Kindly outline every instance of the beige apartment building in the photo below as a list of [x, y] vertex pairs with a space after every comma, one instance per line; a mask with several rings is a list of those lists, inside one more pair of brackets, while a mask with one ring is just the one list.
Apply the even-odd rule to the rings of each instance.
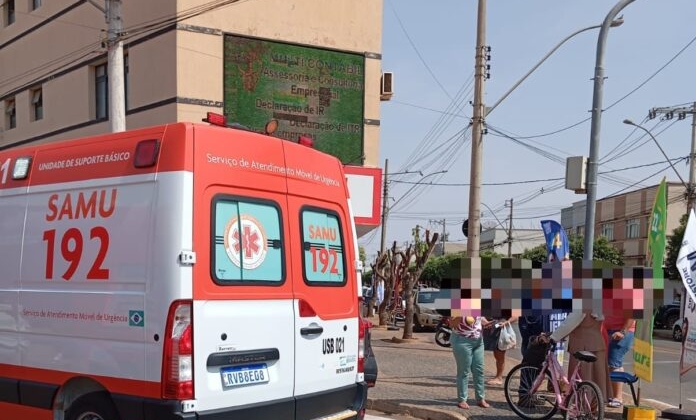
[[[598, 200], [595, 215], [595, 237], [604, 236], [617, 248], [624, 251], [624, 262], [626, 266], [638, 266], [649, 265], [646, 258], [649, 221], [657, 190], [659, 185], [652, 186]], [[681, 183], [667, 182], [667, 213], [666, 230], [668, 237], [675, 228], [679, 226], [680, 218], [686, 213], [685, 188]], [[561, 223], [568, 234], [585, 235], [585, 215], [586, 201], [577, 201], [570, 207], [561, 210]]]
[[[347, 164], [378, 167], [380, 107], [382, 88], [381, 48], [383, 2], [379, 0], [245, 0], [141, 0], [121, 2], [123, 32], [126, 96], [126, 128], [131, 129], [179, 121], [200, 122], [208, 111], [227, 114], [229, 119], [258, 131], [269, 118], [277, 118], [281, 124], [277, 136], [289, 138], [308, 132], [320, 146], [326, 137], [335, 143], [330, 149]], [[103, 0], [1, 0], [0, 39], [0, 148], [86, 136], [109, 131], [108, 75], [104, 5]]]

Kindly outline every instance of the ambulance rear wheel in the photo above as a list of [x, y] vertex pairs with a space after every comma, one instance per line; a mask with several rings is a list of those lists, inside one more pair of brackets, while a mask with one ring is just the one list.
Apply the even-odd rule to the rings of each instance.
[[119, 420], [115, 407], [109, 398], [103, 394], [99, 393], [92, 393], [84, 396], [75, 401], [70, 407], [66, 413], [65, 420]]

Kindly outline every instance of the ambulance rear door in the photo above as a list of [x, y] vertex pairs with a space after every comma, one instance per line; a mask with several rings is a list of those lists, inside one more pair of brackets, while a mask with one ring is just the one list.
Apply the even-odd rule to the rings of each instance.
[[284, 165], [280, 141], [237, 130], [196, 126], [194, 234], [196, 261], [194, 268], [193, 312], [194, 332], [194, 383], [197, 411], [233, 412], [241, 418], [292, 418], [295, 410], [293, 395], [295, 366], [293, 293], [286, 245], [289, 241], [287, 222], [285, 177], [269, 171], [257, 169], [256, 162], [272, 165]]
[[293, 262], [302, 262], [293, 279], [296, 299], [296, 326], [295, 337], [296, 347], [295, 390], [298, 418], [311, 418], [339, 412], [350, 407], [355, 399], [358, 350], [358, 321], [357, 294], [354, 270], [351, 269], [355, 255], [352, 251], [352, 239], [348, 224], [349, 216], [339, 204], [304, 197], [288, 196], [290, 214], [299, 219], [299, 237], [293, 240]]

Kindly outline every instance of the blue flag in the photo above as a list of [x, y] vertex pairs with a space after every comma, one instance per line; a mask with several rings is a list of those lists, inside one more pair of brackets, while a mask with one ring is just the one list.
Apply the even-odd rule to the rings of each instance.
[[557, 222], [552, 220], [542, 220], [541, 224], [545, 237], [547, 248], [549, 262], [566, 260], [570, 259], [570, 250], [569, 241], [565, 232], [561, 225]]

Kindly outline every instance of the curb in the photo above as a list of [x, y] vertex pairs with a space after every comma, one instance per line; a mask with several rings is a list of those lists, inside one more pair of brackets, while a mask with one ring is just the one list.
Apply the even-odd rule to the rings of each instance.
[[467, 417], [448, 410], [435, 408], [427, 408], [414, 404], [393, 402], [392, 400], [378, 399], [372, 399], [368, 398], [367, 409], [390, 414], [405, 415], [424, 420], [468, 420]]

